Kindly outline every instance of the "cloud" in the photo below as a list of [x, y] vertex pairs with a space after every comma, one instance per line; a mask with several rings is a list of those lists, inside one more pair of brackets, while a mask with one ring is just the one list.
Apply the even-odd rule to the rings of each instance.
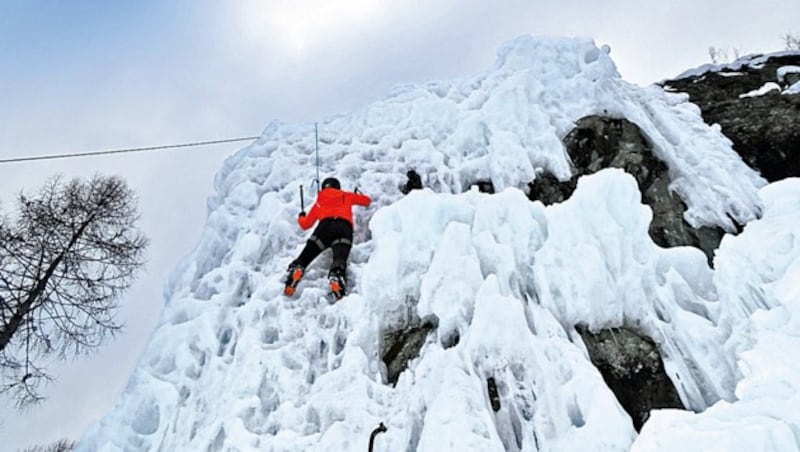
[[385, 15], [388, 9], [385, 3], [375, 0], [340, 0], [336, 2], [317, 0], [299, 2], [283, 0], [266, 4], [256, 0], [249, 0], [236, 4], [237, 15], [242, 25], [243, 36], [273, 50], [283, 51], [291, 58], [302, 58], [307, 54], [312, 54], [318, 49], [338, 40], [343, 36], [357, 34], [361, 30], [368, 29]]
[[[499, 0], [432, 0], [421, 2], [378, 0], [294, 0], [221, 2], [182, 0], [172, 2], [146, 1], [79, 8], [72, 4], [33, 3], [31, 7], [0, 5], [0, 38], [9, 45], [0, 47], [0, 156], [104, 149], [256, 135], [272, 120], [312, 123], [335, 113], [353, 111], [385, 96], [393, 85], [467, 76], [492, 66], [497, 46], [522, 34], [594, 37], [599, 44], [609, 44], [618, 68], [625, 79], [645, 85], [707, 62], [709, 45], [742, 47], [745, 51], [781, 50], [780, 34], [799, 30], [800, 6], [796, 0], [747, 0], [738, 2], [678, 0], [672, 2], [623, 0], [619, 2]], [[151, 330], [161, 306], [161, 288], [178, 260], [195, 246], [205, 221], [205, 201], [212, 189], [212, 177], [238, 145], [114, 157], [0, 166], [0, 199], [7, 200], [21, 188], [36, 188], [49, 174], [86, 175], [96, 171], [123, 175], [139, 193], [143, 225], [153, 239], [148, 272], [123, 300], [122, 317], [129, 320], [129, 331], [90, 362], [77, 362], [69, 368], [85, 378], [66, 377], [51, 388], [51, 400], [41, 409], [24, 416], [7, 416], [3, 435], [14, 434], [22, 446], [31, 443], [15, 432], [21, 424], [41, 426], [27, 437], [37, 439], [56, 424], [46, 412], [62, 412], [77, 404], [91, 404], [91, 414], [72, 425], [87, 425], [112, 405]], [[102, 398], [90, 399], [83, 389], [105, 387]], [[79, 436], [81, 427], [71, 428], [58, 435]]]

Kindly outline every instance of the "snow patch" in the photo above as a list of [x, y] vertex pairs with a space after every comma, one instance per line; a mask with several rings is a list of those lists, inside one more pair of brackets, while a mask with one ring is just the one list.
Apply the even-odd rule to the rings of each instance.
[[788, 66], [783, 66], [777, 69], [776, 73], [776, 77], [779, 82], [784, 82], [784, 80], [788, 74], [793, 74], [800, 73], [800, 66], [796, 66], [786, 65]]
[[771, 92], [776, 91], [781, 92], [781, 86], [774, 82], [768, 82], [758, 89], [750, 91], [750, 92], [739, 95], [739, 98], [754, 97], [762, 96]]

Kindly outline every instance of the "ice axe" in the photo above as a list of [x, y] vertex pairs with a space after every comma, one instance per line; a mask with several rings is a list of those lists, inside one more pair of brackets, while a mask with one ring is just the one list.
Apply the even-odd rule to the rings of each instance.
[[305, 216], [304, 205], [303, 187], [302, 183], [300, 186], [300, 190], [301, 208], [301, 215]]

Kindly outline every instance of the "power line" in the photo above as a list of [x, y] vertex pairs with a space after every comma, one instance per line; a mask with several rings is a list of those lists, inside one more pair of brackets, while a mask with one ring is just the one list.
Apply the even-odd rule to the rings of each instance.
[[242, 141], [252, 141], [261, 137], [256, 136], [254, 137], [245, 137], [219, 140], [157, 146], [121, 149], [113, 150], [104, 150], [87, 152], [63, 154], [55, 154], [49, 155], [24, 157], [5, 159], [0, 159], [0, 164], [30, 161], [70, 158], [103, 155], [161, 150], [176, 148], [191, 147]]

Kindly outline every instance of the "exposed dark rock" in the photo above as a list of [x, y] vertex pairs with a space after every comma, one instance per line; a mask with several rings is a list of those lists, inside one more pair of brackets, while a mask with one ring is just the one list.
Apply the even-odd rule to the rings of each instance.
[[417, 319], [409, 325], [393, 331], [385, 332], [382, 339], [380, 349], [381, 358], [386, 366], [387, 372], [387, 381], [392, 385], [396, 384], [400, 374], [407, 368], [409, 361], [419, 356], [420, 350], [426, 339], [429, 332], [437, 327], [429, 322], [421, 322]]
[[726, 70], [662, 82], [666, 89], [688, 93], [691, 101], [700, 107], [704, 119], [708, 124], [718, 123], [723, 133], [733, 142], [734, 148], [748, 165], [757, 170], [770, 182], [789, 177], [800, 176], [800, 120], [800, 94], [783, 95], [775, 91], [762, 96], [739, 98], [740, 95], [759, 89], [767, 82], [774, 82], [785, 88], [796, 80], [796, 75], [787, 76], [784, 80], [777, 80], [777, 68], [790, 65], [800, 66], [800, 53], [768, 58], [764, 64], [757, 67], [744, 66], [737, 70]]
[[713, 254], [725, 232], [718, 228], [692, 228], [683, 218], [686, 207], [680, 198], [672, 194], [669, 189], [668, 167], [654, 156], [651, 147], [636, 125], [624, 119], [591, 116], [581, 119], [573, 130], [565, 137], [564, 142], [573, 164], [573, 175], [570, 180], [561, 182], [549, 174], [539, 175], [529, 187], [529, 198], [548, 204], [564, 201], [570, 197], [576, 188], [578, 177], [609, 167], [622, 168], [636, 179], [642, 195], [642, 201], [651, 207], [654, 216], [649, 228], [649, 233], [654, 242], [663, 247], [684, 246], [696, 246], [706, 254], [709, 264], [713, 263]]
[[412, 169], [406, 173], [408, 180], [406, 184], [401, 188], [402, 193], [406, 194], [410, 193], [413, 189], [422, 189], [423, 187], [420, 175], [416, 171]]
[[528, 184], [529, 190], [528, 197], [532, 200], [540, 200], [546, 205], [563, 202], [571, 195], [575, 188], [575, 185], [572, 180], [561, 183], [556, 177], [549, 173], [542, 173], [536, 177], [535, 181]]
[[440, 342], [444, 349], [448, 349], [453, 347], [457, 345], [460, 341], [460, 333], [456, 330], [452, 330], [450, 331], [446, 331], [441, 333]]
[[490, 181], [479, 181], [471, 185], [473, 186], [477, 186], [478, 190], [481, 192], [485, 193], [494, 194], [495, 190], [492, 182]]
[[639, 431], [648, 418], [651, 410], [658, 408], [672, 408], [685, 409], [673, 384], [664, 370], [662, 358], [655, 344], [649, 339], [626, 327], [603, 330], [597, 333], [592, 333], [582, 326], [575, 327], [581, 335], [589, 353], [591, 361], [599, 370], [608, 386], [616, 396], [621, 405], [631, 417], [635, 428]]

